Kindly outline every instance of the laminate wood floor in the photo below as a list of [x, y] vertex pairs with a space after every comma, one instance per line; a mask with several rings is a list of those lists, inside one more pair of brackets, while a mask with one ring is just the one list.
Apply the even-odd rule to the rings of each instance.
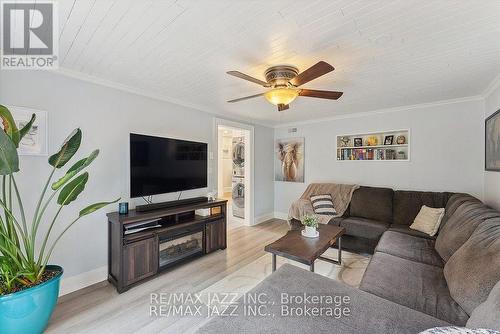
[[61, 297], [47, 329], [47, 333], [181, 333], [192, 332], [199, 326], [203, 319], [196, 320], [179, 317], [150, 317], [150, 293], [177, 293], [182, 292], [195, 293], [203, 290], [241, 268], [249, 264], [265, 254], [264, 246], [284, 235], [288, 229], [286, 221], [277, 219], [273, 219], [267, 222], [251, 227], [243, 226], [228, 230], [228, 242], [227, 249], [223, 251], [218, 251], [175, 268], [122, 294], [118, 294], [113, 286], [107, 283], [101, 283], [89, 288]]

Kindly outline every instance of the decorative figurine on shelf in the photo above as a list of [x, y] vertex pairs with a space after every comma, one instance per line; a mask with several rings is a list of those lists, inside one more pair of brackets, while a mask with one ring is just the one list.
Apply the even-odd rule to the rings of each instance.
[[367, 138], [366, 143], [367, 146], [374, 146], [378, 145], [378, 137], [376, 136], [371, 136]]
[[354, 138], [354, 147], [358, 147], [363, 146], [363, 143], [362, 138]]
[[400, 145], [406, 144], [406, 137], [403, 135], [399, 135], [396, 140], [396, 142], [399, 146]]
[[384, 144], [385, 145], [392, 145], [393, 143], [394, 136], [392, 135], [387, 135], [386, 137], [385, 135]]
[[346, 136], [343, 136], [339, 138], [340, 143], [340, 147], [349, 147], [350, 145], [350, 137]]

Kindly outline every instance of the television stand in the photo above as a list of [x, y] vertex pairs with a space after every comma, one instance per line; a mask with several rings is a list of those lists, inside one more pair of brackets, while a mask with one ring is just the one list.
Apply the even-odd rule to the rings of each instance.
[[[130, 210], [128, 214], [121, 215], [117, 212], [108, 213], [108, 281], [114, 285], [120, 294], [124, 291], [177, 265], [226, 247], [227, 215], [227, 200], [218, 199], [213, 201], [207, 201], [191, 204], [184, 204], [173, 207], [158, 209], [154, 211], [142, 212], [135, 210]], [[199, 209], [206, 209], [202, 215], [195, 213]]]
[[167, 208], [171, 208], [190, 204], [205, 203], [209, 202], [207, 197], [193, 197], [195, 198], [191, 198], [179, 200], [148, 204], [136, 206], [136, 211], [139, 212], [144, 212], [162, 209]]

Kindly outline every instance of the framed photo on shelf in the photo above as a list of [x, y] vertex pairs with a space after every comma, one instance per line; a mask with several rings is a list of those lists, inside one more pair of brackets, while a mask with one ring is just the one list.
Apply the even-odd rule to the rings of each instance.
[[346, 136], [343, 136], [339, 138], [340, 146], [341, 147], [346, 147], [350, 146], [350, 141], [351, 143], [350, 137]]
[[354, 147], [358, 147], [363, 146], [363, 142], [362, 138], [354, 138]]
[[485, 120], [485, 171], [500, 171], [500, 109], [490, 116]]
[[386, 137], [385, 135], [384, 141], [384, 145], [393, 145], [394, 135], [387, 135]]

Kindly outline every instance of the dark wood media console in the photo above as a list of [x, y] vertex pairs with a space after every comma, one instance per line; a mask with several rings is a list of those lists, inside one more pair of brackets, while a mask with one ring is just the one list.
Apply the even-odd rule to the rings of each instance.
[[[114, 285], [119, 294], [175, 265], [226, 247], [227, 217], [227, 200], [216, 200], [201, 203], [189, 204], [151, 211], [139, 212], [132, 210], [126, 215], [121, 215], [116, 212], [108, 213], [108, 281]], [[194, 214], [197, 209], [209, 209], [209, 216]]]

